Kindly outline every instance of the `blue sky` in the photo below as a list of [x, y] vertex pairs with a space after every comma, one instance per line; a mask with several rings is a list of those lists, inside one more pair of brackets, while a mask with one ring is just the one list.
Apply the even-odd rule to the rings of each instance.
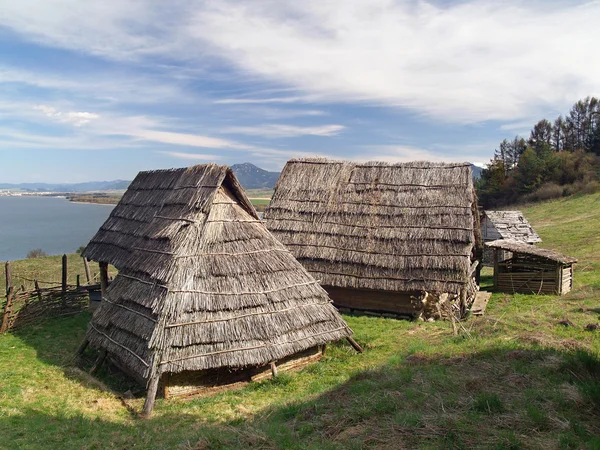
[[525, 135], [537, 120], [564, 114], [576, 100], [600, 91], [600, 58], [596, 57], [600, 33], [596, 18], [600, 17], [600, 1], [435, 1], [348, 0], [162, 1], [0, 0], [0, 182], [75, 182], [93, 180], [130, 179], [140, 170], [184, 166], [212, 161], [227, 164], [249, 161], [269, 170], [279, 170], [290, 157], [318, 156], [359, 160], [409, 161], [416, 160], [488, 162], [501, 139]]

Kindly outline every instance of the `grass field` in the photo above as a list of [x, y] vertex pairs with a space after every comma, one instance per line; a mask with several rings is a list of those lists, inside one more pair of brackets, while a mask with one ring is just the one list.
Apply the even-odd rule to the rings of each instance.
[[[505, 449], [600, 448], [600, 331], [586, 331], [585, 326], [600, 320], [600, 193], [522, 208], [544, 241], [543, 245], [580, 258], [575, 271], [575, 290], [565, 297], [494, 294], [484, 317], [473, 317], [462, 323], [458, 337], [453, 335], [451, 325], [445, 322], [429, 323], [351, 316], [346, 318], [366, 352], [358, 356], [347, 344], [341, 342], [328, 348], [327, 358], [303, 371], [206, 399], [158, 401], [152, 418], [145, 421], [135, 417], [143, 402], [137, 387], [108, 366], [98, 376], [101, 384], [73, 366], [73, 354], [84, 334], [90, 314], [50, 321], [0, 337], [0, 448], [178, 448], [182, 449], [239, 448], [353, 449], [368, 448], [484, 448]], [[124, 400], [111, 393], [131, 390], [135, 398]], [[94, 355], [88, 352], [82, 365], [89, 368]], [[487, 270], [482, 283], [489, 284], [490, 276]]]

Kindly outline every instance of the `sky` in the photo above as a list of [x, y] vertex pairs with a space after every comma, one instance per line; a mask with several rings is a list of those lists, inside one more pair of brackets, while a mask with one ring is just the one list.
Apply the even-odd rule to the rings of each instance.
[[600, 1], [524, 0], [407, 1], [377, 0], [254, 0], [243, 1], [142, 0], [0, 0], [0, 182], [76, 182], [133, 178], [138, 171], [214, 162], [231, 165], [248, 161], [268, 170], [280, 170], [289, 158], [307, 157], [398, 162], [415, 160], [489, 162], [501, 139], [527, 135], [536, 121], [565, 114], [578, 99], [600, 94], [600, 60], [598, 56]]

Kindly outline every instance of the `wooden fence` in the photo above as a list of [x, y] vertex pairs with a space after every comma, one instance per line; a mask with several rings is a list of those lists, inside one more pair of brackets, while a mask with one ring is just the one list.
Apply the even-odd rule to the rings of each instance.
[[52, 285], [40, 288], [40, 284], [49, 284], [38, 280], [32, 280], [34, 284], [34, 289], [26, 289], [25, 286], [15, 287], [12, 280], [12, 273], [10, 261], [5, 264], [6, 286], [6, 299], [2, 313], [0, 329], [0, 334], [19, 327], [40, 322], [46, 318], [72, 315], [87, 309], [89, 305], [89, 297], [87, 289], [80, 285], [78, 275], [76, 285], [69, 285], [67, 281], [68, 277], [67, 257], [63, 254], [62, 263], [62, 280], [60, 285]]

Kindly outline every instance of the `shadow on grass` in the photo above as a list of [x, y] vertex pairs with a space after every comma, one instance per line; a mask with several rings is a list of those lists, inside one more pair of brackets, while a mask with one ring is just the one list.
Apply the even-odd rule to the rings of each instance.
[[[250, 385], [239, 394], [172, 402], [159, 399], [153, 418], [144, 421], [128, 415], [95, 414], [66, 412], [59, 407], [47, 410], [24, 409], [16, 413], [0, 415], [0, 446], [9, 441], [14, 448], [202, 448], [410, 448], [419, 447], [448, 448], [555, 448], [600, 447], [600, 362], [598, 356], [582, 351], [571, 352], [535, 348], [496, 347], [487, 350], [450, 356], [433, 356], [424, 349], [395, 355], [383, 366], [356, 373], [349, 379], [330, 390], [299, 401], [286, 401], [286, 386], [294, 390], [294, 375], [285, 374], [271, 381]], [[85, 332], [86, 318], [82, 317], [40, 326], [19, 333], [19, 337], [37, 350], [38, 358], [63, 368], [66, 374], [70, 373], [68, 356], [74, 352]], [[274, 405], [234, 420], [219, 422], [204, 412], [216, 406], [242, 408], [244, 399], [251, 402], [259, 397]], [[104, 374], [100, 378], [107, 383], [113, 374]], [[50, 330], [54, 333], [61, 329], [61, 336], [47, 336]], [[319, 377], [317, 369], [310, 376]], [[94, 389], [93, 384], [81, 383]]]

